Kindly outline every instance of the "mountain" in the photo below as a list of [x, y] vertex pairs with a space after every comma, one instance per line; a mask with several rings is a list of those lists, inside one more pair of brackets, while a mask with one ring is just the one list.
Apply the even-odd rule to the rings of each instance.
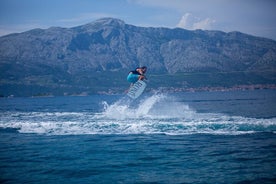
[[[103, 18], [88, 24], [71, 28], [52, 27], [48, 29], [35, 29], [25, 32], [0, 37], [0, 70], [1, 74], [0, 93], [6, 96], [11, 94], [22, 95], [33, 95], [39, 93], [55, 94], [87, 92], [91, 93], [108, 90], [115, 91], [127, 87], [125, 80], [127, 72], [138, 66], [147, 65], [149, 74], [159, 83], [154, 86], [162, 86], [163, 76], [186, 75], [207, 73], [220, 74], [225, 74], [229, 76], [237, 74], [243, 78], [244, 73], [254, 74], [255, 78], [239, 83], [266, 83], [275, 84], [276, 54], [276, 41], [264, 38], [256, 37], [238, 32], [207, 31], [199, 30], [191, 31], [178, 28], [173, 29], [165, 28], [139, 27], [127, 24], [121, 20], [110, 18]], [[185, 82], [185, 78], [180, 78], [173, 86], [186, 87], [192, 86], [191, 82]], [[258, 76], [256, 82], [253, 80]]]

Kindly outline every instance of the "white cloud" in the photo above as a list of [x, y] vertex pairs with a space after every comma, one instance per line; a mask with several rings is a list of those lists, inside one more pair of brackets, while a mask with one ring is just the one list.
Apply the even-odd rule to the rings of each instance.
[[192, 27], [191, 20], [190, 16], [191, 18], [191, 14], [190, 13], [186, 13], [186, 14], [182, 16], [178, 24], [177, 23], [177, 27], [188, 29], [191, 29]]
[[193, 28], [196, 29], [201, 29], [205, 30], [210, 29], [208, 30], [212, 29], [212, 26], [215, 22], [216, 21], [209, 18], [207, 18], [201, 21], [197, 22], [196, 21], [193, 25]]
[[215, 20], [214, 20], [210, 18], [203, 19], [203, 20], [197, 17], [196, 17], [189, 13], [186, 13], [186, 14], [182, 16], [179, 22], [176, 26], [181, 28], [194, 30], [195, 29], [201, 29], [205, 30], [207, 29], [211, 29], [213, 24], [215, 23]]

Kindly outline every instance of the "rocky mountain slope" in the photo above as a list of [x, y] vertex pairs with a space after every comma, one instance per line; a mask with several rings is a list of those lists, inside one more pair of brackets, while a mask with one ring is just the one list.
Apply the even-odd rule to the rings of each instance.
[[46, 91], [61, 90], [61, 94], [67, 91], [83, 91], [94, 92], [102, 90], [124, 87], [128, 85], [125, 81], [125, 76], [128, 70], [144, 65], [148, 66], [150, 75], [172, 75], [185, 72], [192, 73], [206, 72], [210, 73], [258, 72], [265, 83], [275, 83], [276, 57], [276, 41], [264, 38], [256, 37], [238, 32], [205, 31], [199, 30], [191, 31], [178, 28], [174, 29], [164, 28], [139, 27], [127, 24], [121, 20], [110, 18], [104, 18], [85, 25], [69, 28], [52, 27], [48, 29], [36, 29], [21, 33], [0, 37], [0, 70], [1, 74], [0, 93], [7, 95], [16, 92], [19, 86], [27, 94], [35, 90], [32, 94]]

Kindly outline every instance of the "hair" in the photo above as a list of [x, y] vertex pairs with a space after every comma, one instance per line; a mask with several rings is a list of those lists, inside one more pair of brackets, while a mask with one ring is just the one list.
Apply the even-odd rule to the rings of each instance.
[[147, 69], [147, 67], [146, 66], [142, 66], [141, 69]]

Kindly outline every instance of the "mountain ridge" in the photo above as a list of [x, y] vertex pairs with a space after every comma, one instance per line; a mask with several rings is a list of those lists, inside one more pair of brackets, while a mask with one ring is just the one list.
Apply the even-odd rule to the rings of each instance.
[[[179, 28], [168, 28], [140, 27], [128, 24], [119, 19], [109, 18], [103, 18], [83, 25], [70, 28], [52, 27], [45, 29], [34, 29], [21, 33], [12, 34], [0, 37], [0, 61], [1, 79], [0, 90], [6, 94], [11, 93], [7, 90], [10, 86], [15, 85], [25, 86], [27, 88], [48, 87], [52, 89], [67, 86], [68, 88], [81, 89], [85, 89], [84, 80], [91, 80], [90, 85], [94, 84], [92, 78], [98, 78], [93, 74], [101, 72], [106, 73], [106, 78], [110, 72], [126, 72], [138, 66], [146, 65], [149, 69], [149, 73], [154, 74], [165, 74], [209, 72], [254, 72], [256, 71], [264, 73], [269, 70], [268, 74], [260, 75], [267, 83], [275, 83], [276, 55], [276, 41], [265, 38], [257, 37], [236, 31], [227, 33], [220, 31], [187, 30]], [[119, 80], [125, 80], [121, 74], [113, 76]], [[113, 88], [114, 82], [105, 88]], [[125, 83], [119, 83], [125, 87]]]

